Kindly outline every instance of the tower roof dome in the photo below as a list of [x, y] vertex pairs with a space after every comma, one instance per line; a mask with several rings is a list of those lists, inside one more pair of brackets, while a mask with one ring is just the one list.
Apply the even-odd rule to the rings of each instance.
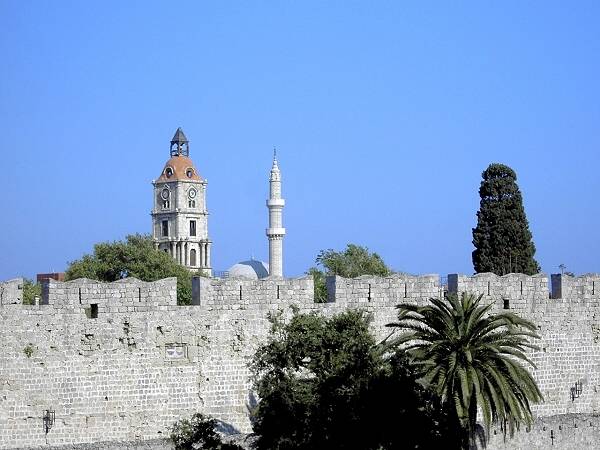
[[182, 129], [178, 127], [170, 143], [170, 153], [171, 157], [166, 163], [160, 176], [157, 181], [162, 182], [180, 180], [189, 180], [200, 181], [201, 179], [192, 161], [189, 157], [189, 142]]
[[181, 180], [186, 180], [201, 181], [202, 179], [198, 173], [191, 159], [186, 156], [172, 156], [166, 163], [157, 181], [162, 182]]

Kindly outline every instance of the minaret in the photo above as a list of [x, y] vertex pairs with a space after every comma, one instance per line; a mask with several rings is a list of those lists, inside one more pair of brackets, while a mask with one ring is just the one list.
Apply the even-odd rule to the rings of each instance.
[[274, 151], [273, 162], [272, 168], [270, 174], [270, 197], [266, 203], [269, 210], [269, 228], [266, 229], [266, 234], [269, 240], [269, 276], [283, 277], [283, 238], [286, 232], [282, 224], [282, 210], [285, 204], [285, 200], [281, 198], [281, 176], [276, 156], [276, 151]]

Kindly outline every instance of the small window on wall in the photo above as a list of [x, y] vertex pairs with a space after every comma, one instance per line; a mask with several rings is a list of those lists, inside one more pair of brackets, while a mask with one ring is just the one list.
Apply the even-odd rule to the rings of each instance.
[[196, 266], [196, 250], [194, 249], [193, 248], [190, 252], [190, 265], [192, 266]]
[[190, 236], [196, 236], [196, 222], [195, 220], [191, 220], [190, 223]]
[[162, 236], [165, 237], [169, 235], [168, 225], [168, 221], [167, 220], [163, 220], [162, 223]]
[[196, 207], [195, 200], [189, 200], [188, 203], [188, 207], [190, 208], [194, 208]]

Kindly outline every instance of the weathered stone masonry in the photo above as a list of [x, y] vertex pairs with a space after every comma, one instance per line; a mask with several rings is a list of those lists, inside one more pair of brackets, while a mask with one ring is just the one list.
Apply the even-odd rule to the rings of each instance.
[[[169, 426], [178, 418], [202, 410], [240, 431], [250, 431], [248, 411], [255, 401], [251, 392], [247, 364], [258, 345], [265, 340], [269, 329], [267, 313], [296, 304], [301, 310], [332, 314], [351, 308], [362, 308], [374, 314], [373, 329], [382, 338], [391, 331], [383, 326], [395, 319], [398, 302], [423, 303], [444, 293], [437, 274], [418, 277], [395, 275], [387, 278], [361, 277], [356, 279], [328, 278], [329, 303], [314, 304], [311, 278], [251, 280], [198, 278], [194, 284], [194, 306], [176, 306], [176, 279], [167, 279], [151, 283], [130, 279], [107, 284], [83, 279], [70, 282], [48, 282], [40, 305], [22, 305], [22, 279], [0, 283], [0, 338], [3, 350], [0, 355], [0, 448], [89, 442], [155, 439], [167, 435]], [[547, 276], [481, 274], [474, 276], [449, 275], [448, 290], [455, 292], [471, 291], [479, 293], [499, 311], [506, 307], [534, 321], [540, 328], [539, 350], [531, 354], [538, 367], [535, 374], [547, 402], [534, 408], [538, 416], [572, 413], [600, 413], [600, 275], [577, 277], [553, 276], [550, 284]], [[46, 435], [42, 419], [46, 409], [55, 410], [56, 422]], [[579, 381], [583, 384], [581, 395], [573, 400], [570, 389]]]

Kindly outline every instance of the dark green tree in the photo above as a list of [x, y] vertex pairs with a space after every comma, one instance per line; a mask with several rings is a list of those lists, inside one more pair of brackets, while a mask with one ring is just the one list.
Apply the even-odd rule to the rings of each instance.
[[353, 278], [364, 275], [388, 276], [391, 272], [382, 259], [377, 253], [372, 253], [365, 247], [349, 243], [344, 251], [336, 251], [332, 249], [324, 250], [320, 251], [315, 261], [318, 266], [322, 267], [322, 270], [317, 267], [312, 267], [306, 273], [313, 276], [315, 288], [315, 302], [325, 302], [327, 299], [327, 293], [325, 281], [325, 276], [337, 275], [346, 278]]
[[413, 362], [419, 367], [423, 382], [441, 396], [445, 409], [451, 413], [455, 425], [461, 432], [461, 445], [464, 450], [474, 448], [477, 428], [477, 411], [481, 411], [486, 431], [492, 423], [506, 424], [511, 434], [520, 424], [531, 425], [532, 419], [530, 404], [542, 401], [542, 395], [535, 381], [524, 364], [535, 367], [525, 352], [529, 349], [536, 349], [529, 340], [539, 338], [534, 324], [511, 313], [489, 314], [492, 304], [485, 306], [480, 305], [481, 296], [464, 293], [460, 298], [451, 294], [447, 300], [430, 298], [431, 304], [423, 306], [404, 304], [399, 305], [399, 321], [388, 325], [406, 331], [395, 342], [400, 345], [404, 345]]
[[445, 416], [440, 412], [438, 398], [417, 383], [411, 367], [399, 352], [391, 358], [384, 358], [386, 346], [377, 345], [369, 330], [369, 316], [357, 311], [348, 311], [330, 318], [325, 318], [316, 314], [295, 314], [287, 324], [278, 317], [271, 317], [272, 329], [268, 342], [257, 350], [251, 366], [254, 376], [254, 388], [260, 400], [253, 414], [253, 428], [258, 438], [255, 446], [260, 450], [307, 449], [343, 449], [452, 448], [444, 431]]
[[516, 174], [510, 167], [500, 164], [491, 164], [482, 174], [483, 179], [479, 190], [480, 198], [480, 208], [477, 214], [477, 226], [473, 230], [473, 244], [475, 248], [472, 254], [473, 265], [476, 273], [490, 272], [500, 275], [511, 273], [537, 274], [540, 270], [540, 266], [534, 258], [535, 248], [524, 209], [521, 193], [516, 182], [517, 178]]
[[164, 278], [177, 277], [177, 298], [179, 304], [191, 304], [191, 281], [192, 273], [184, 267], [178, 264], [166, 253], [155, 249], [151, 237], [147, 235], [134, 234], [127, 236], [125, 241], [120, 241], [99, 243], [94, 246], [94, 253], [84, 255], [81, 259], [71, 262], [65, 274], [65, 279], [70, 280], [81, 278], [86, 278], [109, 282], [128, 277], [134, 277], [144, 281], [154, 281]]

